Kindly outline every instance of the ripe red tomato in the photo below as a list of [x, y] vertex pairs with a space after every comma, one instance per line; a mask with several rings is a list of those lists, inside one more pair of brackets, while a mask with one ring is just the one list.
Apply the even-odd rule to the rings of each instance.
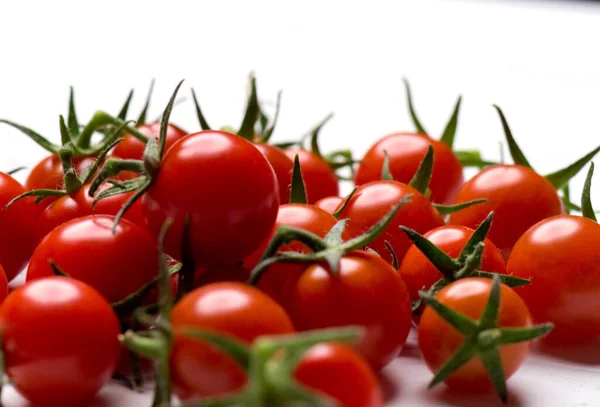
[[[464, 342], [465, 338], [454, 328], [429, 307], [425, 308], [418, 330], [418, 337], [419, 347], [423, 358], [432, 372], [436, 372], [456, 351]], [[440, 290], [435, 297], [438, 301], [456, 311], [474, 319], [479, 319], [488, 301], [493, 280], [488, 278], [466, 278], [452, 283]], [[500, 294], [500, 305], [498, 317], [498, 326], [503, 327], [522, 328], [531, 327], [534, 322], [524, 302], [514, 290], [501, 283]], [[492, 386], [487, 371], [479, 357], [475, 357], [453, 373], [445, 382], [448, 386], [469, 392], [489, 390]], [[531, 346], [531, 342], [523, 342], [514, 344], [500, 346], [498, 350], [500, 354], [505, 378], [508, 379], [519, 367], [525, 359]]]
[[546, 340], [561, 343], [574, 343], [596, 338], [600, 333], [600, 315], [597, 311], [600, 307], [600, 226], [591, 220], [583, 217], [560, 215], [541, 221], [525, 232], [515, 245], [507, 265], [508, 274], [531, 279], [531, 284], [517, 289], [518, 293], [525, 301], [536, 321], [549, 321], [555, 324], [555, 328], [547, 335]]
[[[412, 245], [407, 252], [400, 266], [399, 271], [407, 287], [413, 302], [420, 298], [419, 293], [420, 290], [429, 288], [443, 276], [437, 269], [415, 245]], [[441, 250], [456, 259], [460, 254], [464, 246], [473, 234], [473, 230], [463, 226], [449, 225], [445, 225], [427, 232], [424, 236], [434, 244]], [[500, 252], [490, 240], [486, 238], [484, 241], [485, 246], [483, 252], [480, 270], [492, 273], [506, 274], [506, 268], [504, 260]]]
[[366, 251], [355, 251], [342, 257], [338, 275], [333, 275], [324, 264], [315, 264], [308, 267], [297, 280], [291, 291], [288, 310], [293, 322], [298, 330], [306, 330], [351, 325], [363, 325], [367, 332], [357, 348], [375, 370], [379, 370], [393, 360], [401, 351], [409, 332], [412, 318], [410, 298], [406, 286], [397, 272], [381, 257]]
[[385, 246], [385, 241], [389, 242], [393, 248], [400, 262], [412, 243], [398, 226], [406, 226], [422, 234], [445, 223], [442, 217], [432, 204], [420, 193], [415, 189], [405, 184], [395, 181], [375, 181], [360, 186], [341, 214], [340, 219], [348, 218], [349, 220], [346, 230], [350, 239], [361, 235], [376, 223], [384, 216], [402, 199], [408, 195], [412, 195], [409, 202], [402, 206], [386, 230], [374, 241], [367, 246], [376, 251], [385, 259], [391, 262], [392, 258], [391, 254]]
[[299, 382], [336, 400], [346, 407], [383, 407], [383, 398], [380, 386], [377, 378], [366, 361], [362, 358], [351, 348], [343, 344], [323, 343], [310, 348], [304, 355], [295, 372], [295, 377]]
[[0, 308], [0, 332], [2, 336], [5, 362], [5, 372], [18, 392], [37, 406], [74, 406], [89, 405], [98, 391], [109, 381], [117, 363], [121, 350], [119, 341], [120, 325], [111, 307], [99, 293], [88, 285], [73, 279], [58, 277], [48, 277], [25, 285], [12, 292]]
[[416, 172], [430, 145], [433, 147], [434, 153], [433, 171], [429, 187], [431, 191], [431, 198], [433, 202], [445, 204], [452, 202], [463, 183], [463, 170], [460, 162], [450, 147], [444, 143], [430, 138], [426, 135], [400, 132], [387, 135], [375, 143], [367, 152], [357, 169], [355, 177], [355, 184], [360, 185], [381, 179], [382, 169], [385, 155], [384, 151], [387, 151], [389, 158], [389, 168], [394, 180], [404, 183], [408, 183]]
[[278, 181], [280, 196], [280, 203], [283, 204], [290, 202], [290, 191], [292, 170], [294, 165], [293, 160], [288, 157], [283, 150], [271, 145], [264, 143], [255, 143], [255, 147], [264, 155], [273, 168]]
[[[62, 163], [58, 155], [53, 154], [41, 160], [30, 172], [25, 182], [25, 187], [27, 190], [48, 189], [62, 189], [64, 186], [64, 173]], [[95, 162], [95, 157], [75, 157], [71, 160], [77, 173], [80, 174]], [[47, 203], [50, 201], [43, 201]]]
[[231, 266], [222, 266], [209, 269], [197, 269], [196, 272], [193, 285], [195, 288], [218, 282], [233, 282], [246, 283], [250, 276], [249, 270], [242, 266], [236, 265]]
[[298, 154], [302, 174], [305, 186], [308, 203], [312, 204], [325, 197], [339, 194], [339, 184], [338, 179], [335, 173], [330, 167], [325, 160], [314, 153], [303, 149], [288, 149], [284, 150], [286, 155], [293, 160]]
[[190, 237], [197, 267], [236, 264], [252, 253], [271, 231], [276, 219], [279, 206], [279, 191], [274, 171], [266, 159], [252, 143], [236, 135], [220, 131], [203, 131], [185, 137], [174, 144], [164, 156], [156, 178], [143, 200], [147, 223], [152, 232], [157, 236], [166, 219], [171, 217], [174, 221], [165, 241], [166, 252], [177, 259], [180, 255], [182, 228], [185, 217], [190, 216]]
[[0, 304], [2, 303], [7, 296], [9, 292], [8, 281], [5, 274], [4, 268], [0, 264]]
[[529, 168], [518, 165], [494, 165], [484, 169], [462, 186], [454, 202], [459, 203], [482, 198], [488, 199], [488, 201], [451, 214], [448, 223], [475, 228], [482, 222], [491, 211], [495, 212], [494, 221], [489, 232], [488, 237], [501, 251], [505, 259], [509, 257], [512, 247], [523, 233], [532, 226], [543, 219], [563, 213], [563, 205], [555, 189], [549, 181]]
[[[142, 158], [146, 144], [128, 133], [118, 145], [114, 149], [112, 153], [114, 156], [125, 159], [138, 159]], [[168, 124], [166, 135], [166, 149], [170, 148], [174, 143], [188, 134], [183, 130], [172, 124]], [[159, 122], [155, 122], [142, 125], [136, 128], [139, 132], [145, 135], [149, 138], [158, 137], [160, 133], [161, 123]]]
[[106, 215], [93, 215], [80, 218], [76, 218], [57, 227], [47, 234], [34, 251], [27, 272], [27, 282], [54, 274], [48, 260], [53, 260], [64, 272], [75, 279], [83, 281], [97, 290], [111, 303], [122, 300], [154, 279], [158, 273], [158, 255], [156, 241], [147, 231], [126, 220], [122, 220], [113, 235], [114, 216]]
[[5, 207], [11, 200], [26, 192], [26, 189], [17, 181], [9, 175], [0, 172], [0, 263], [3, 267], [8, 281], [12, 280], [26, 264], [34, 249], [36, 242], [34, 234], [35, 230], [37, 217], [43, 208], [35, 205], [32, 199], [28, 198], [23, 199], [17, 202], [7, 209]]
[[[37, 226], [37, 231], [38, 241], [42, 239], [52, 230], [56, 227], [70, 220], [94, 214], [116, 215], [126, 201], [130, 198], [133, 193], [128, 193], [109, 197], [101, 200], [92, 208], [93, 198], [88, 195], [89, 185], [86, 185], [71, 195], [66, 195], [52, 202], [40, 215]], [[136, 201], [133, 205], [126, 213], [123, 217], [145, 229], [146, 224], [141, 201]], [[106, 184], [98, 191], [101, 192], [110, 186]]]
[[244, 386], [247, 380], [245, 372], [234, 360], [205, 342], [188, 337], [177, 331], [180, 327], [192, 327], [213, 331], [233, 337], [250, 344], [259, 336], [266, 335], [287, 334], [295, 331], [290, 319], [283, 309], [262, 292], [248, 285], [237, 283], [215, 283], [194, 290], [180, 300], [172, 310], [172, 325], [174, 333], [174, 342], [170, 360], [172, 380], [176, 394], [182, 400], [196, 399], [234, 392]]
[[331, 196], [320, 199], [313, 205], [320, 208], [331, 214], [335, 213], [338, 207], [344, 202], [344, 198], [337, 196]]

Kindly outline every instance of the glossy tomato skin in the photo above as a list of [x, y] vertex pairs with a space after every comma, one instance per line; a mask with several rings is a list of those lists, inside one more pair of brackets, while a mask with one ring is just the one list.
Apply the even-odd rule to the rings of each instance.
[[37, 406], [74, 406], [89, 405], [98, 391], [109, 381], [117, 363], [121, 350], [119, 341], [120, 325], [109, 304], [96, 290], [79, 281], [62, 277], [49, 277], [24, 285], [13, 292], [0, 307], [0, 331], [2, 335], [5, 361], [5, 372], [19, 393]]
[[338, 207], [344, 202], [344, 198], [337, 196], [331, 196], [320, 199], [313, 205], [322, 209], [331, 214], [335, 213]]
[[179, 327], [192, 327], [209, 330], [233, 337], [249, 344], [262, 335], [272, 335], [294, 333], [294, 326], [285, 311], [267, 296], [251, 286], [239, 283], [213, 283], [194, 290], [180, 300], [172, 310], [172, 325], [175, 333], [173, 348], [170, 361], [172, 378], [175, 392], [181, 400], [199, 399], [234, 392], [244, 386], [247, 380], [245, 372], [233, 359], [206, 343], [177, 333]]
[[420, 193], [414, 188], [396, 181], [375, 181], [360, 186], [341, 214], [340, 219], [348, 218], [347, 231], [350, 238], [361, 235], [388, 213], [399, 201], [408, 195], [411, 195], [410, 201], [402, 206], [384, 232], [374, 241], [367, 246], [379, 253], [383, 258], [390, 262], [393, 260], [391, 254], [385, 246], [385, 241], [389, 242], [393, 248], [399, 261], [401, 261], [412, 243], [399, 226], [406, 226], [422, 234], [445, 224], [442, 217], [432, 204]]
[[356, 348], [375, 370], [379, 370], [392, 361], [400, 352], [404, 345], [410, 329], [412, 317], [410, 299], [406, 286], [397, 272], [384, 260], [375, 254], [363, 251], [356, 251], [342, 257], [338, 275], [332, 275], [324, 265], [316, 264], [307, 268], [294, 285], [289, 303], [289, 313], [297, 329], [306, 330], [351, 325], [360, 325], [366, 327], [366, 334]]
[[290, 192], [292, 171], [294, 164], [292, 160], [286, 155], [284, 151], [274, 146], [264, 143], [255, 143], [255, 147], [263, 154], [271, 165], [275, 173], [279, 187], [280, 197], [280, 204], [290, 203]]
[[21, 199], [7, 209], [5, 207], [11, 200], [28, 191], [21, 184], [9, 175], [0, 172], [0, 263], [3, 267], [8, 281], [12, 280], [26, 264], [35, 247], [35, 227], [37, 218], [43, 207], [34, 204], [33, 200], [29, 198]]
[[[142, 159], [146, 144], [131, 135], [125, 135], [123, 139], [114, 149], [112, 153], [114, 156], [125, 159]], [[166, 149], [170, 148], [174, 143], [188, 134], [187, 132], [172, 124], [168, 124], [166, 135]], [[158, 120], [157, 122], [142, 125], [136, 128], [139, 132], [147, 136], [148, 138], [159, 137], [160, 133], [161, 124]]]
[[124, 219], [120, 221], [115, 234], [111, 233], [115, 217], [108, 215], [93, 215], [80, 218], [76, 218], [57, 227], [44, 237], [33, 253], [27, 272], [27, 282], [53, 275], [49, 260], [53, 260], [63, 271], [73, 278], [87, 283], [97, 290], [111, 303], [120, 301], [154, 279], [158, 273], [158, 255], [156, 241], [147, 231]]
[[380, 386], [377, 378], [366, 361], [351, 348], [343, 344], [329, 343], [321, 343], [309, 349], [300, 362], [295, 372], [295, 377], [299, 382], [336, 400], [346, 407], [383, 407], [383, 398]]
[[276, 219], [279, 206], [279, 191], [274, 171], [264, 156], [251, 143], [236, 135], [220, 131], [203, 131], [185, 137], [174, 144], [165, 155], [155, 180], [143, 199], [147, 223], [151, 231], [157, 236], [165, 220], [170, 217], [174, 222], [168, 233], [165, 243], [166, 252], [176, 258], [180, 258], [182, 228], [185, 217], [190, 216], [190, 233], [195, 262], [198, 267], [207, 267], [236, 264], [252, 253], [271, 231]]
[[[86, 185], [72, 194], [61, 197], [50, 204], [40, 215], [38, 220], [37, 229], [38, 242], [56, 227], [70, 220], [94, 214], [116, 215], [131, 196], [133, 192], [109, 197], [101, 200], [92, 208], [94, 198], [89, 196], [89, 185]], [[123, 218], [128, 220], [143, 228], [147, 227], [146, 226], [142, 203], [138, 199], [125, 214]], [[99, 193], [110, 186], [106, 184], [100, 189]]]
[[[422, 357], [432, 372], [437, 372], [442, 365], [447, 361], [464, 342], [464, 337], [434, 311], [427, 306], [421, 318], [418, 330], [418, 342]], [[455, 282], [445, 287], [436, 294], [436, 299], [445, 305], [473, 319], [479, 319], [488, 300], [492, 283], [492, 279], [482, 278], [467, 278]], [[533, 320], [524, 302], [514, 290], [501, 283], [499, 316], [498, 323], [500, 327], [525, 328], [532, 326]], [[489, 390], [492, 386], [486, 370], [478, 355], [453, 373], [445, 382], [448, 386], [468, 392]], [[504, 373], [506, 379], [516, 372], [525, 359], [531, 346], [531, 342], [522, 342], [517, 344], [505, 345], [499, 347]]]
[[[48, 189], [53, 189], [58, 190], [64, 188], [64, 174], [62, 162], [58, 155], [53, 154], [41, 160], [30, 172], [25, 182], [25, 187], [27, 190]], [[79, 175], [95, 162], [95, 157], [73, 157], [72, 162], [73, 166]]]
[[335, 173], [323, 158], [312, 152], [301, 149], [285, 149], [285, 154], [293, 161], [298, 154], [302, 174], [305, 186], [308, 203], [311, 204], [325, 197], [339, 194], [339, 184], [338, 179]]
[[516, 289], [525, 301], [536, 321], [554, 323], [555, 327], [544, 339], [548, 341], [563, 344], [577, 343], [596, 338], [600, 333], [600, 316], [597, 311], [600, 306], [600, 226], [591, 220], [583, 217], [564, 215], [559, 215], [541, 221], [528, 230], [517, 242], [508, 261], [507, 269], [508, 273], [520, 277], [531, 279], [531, 284]]
[[495, 212], [494, 221], [487, 236], [501, 251], [506, 261], [514, 244], [525, 231], [541, 220], [564, 212], [562, 203], [555, 189], [549, 181], [529, 168], [518, 165], [502, 165], [488, 166], [462, 186], [454, 202], [459, 203], [482, 198], [487, 198], [488, 202], [475, 205], [450, 215], [449, 223], [475, 228], [483, 221], [491, 211]]
[[[412, 301], [416, 301], [420, 298], [419, 291], [423, 289], [427, 289], [443, 277], [437, 269], [415, 245], [412, 245], [407, 252], [399, 268], [399, 272], [407, 286]], [[468, 227], [453, 225], [445, 225], [427, 232], [424, 236], [440, 249], [451, 257], [457, 258], [465, 245], [472, 236], [474, 231]], [[506, 266], [503, 257], [497, 248], [487, 237], [484, 241], [485, 246], [483, 252], [480, 270], [492, 273], [506, 274]]]
[[193, 286], [196, 288], [214, 283], [223, 282], [233, 282], [246, 283], [250, 277], [250, 273], [248, 269], [239, 265], [233, 265], [231, 266], [221, 266], [208, 269], [197, 269], [195, 275]]
[[[280, 226], [291, 226], [305, 230], [324, 238], [338, 220], [328, 213], [314, 206], [305, 204], [286, 204], [280, 206], [276, 222], [271, 234], [254, 253], [244, 261], [244, 266], [251, 271], [258, 263], [273, 235]], [[286, 309], [287, 304], [293, 284], [306, 268], [306, 264], [275, 264], [267, 268], [257, 286]], [[311, 253], [310, 248], [302, 243], [295, 241], [289, 244], [281, 246], [279, 251], [295, 251], [301, 253]]]
[[431, 198], [433, 202], [445, 204], [452, 202], [463, 183], [463, 169], [460, 162], [450, 147], [442, 142], [432, 139], [425, 135], [412, 133], [399, 132], [387, 135], [376, 142], [367, 152], [357, 169], [355, 177], [355, 184], [360, 185], [381, 179], [382, 169], [386, 150], [389, 156], [389, 168], [394, 180], [404, 183], [408, 183], [416, 172], [430, 145], [433, 147], [434, 155], [433, 171], [429, 187], [431, 191]]

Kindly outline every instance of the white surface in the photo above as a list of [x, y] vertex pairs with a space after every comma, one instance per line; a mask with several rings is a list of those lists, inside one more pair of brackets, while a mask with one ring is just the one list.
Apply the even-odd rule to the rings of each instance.
[[[285, 89], [276, 140], [294, 139], [332, 110], [337, 114], [322, 132], [323, 151], [349, 145], [360, 155], [374, 139], [394, 130], [411, 129], [400, 79], [404, 75], [411, 80], [418, 111], [425, 125], [433, 135], [440, 133], [458, 93], [465, 95], [457, 139], [457, 148], [480, 148], [488, 158], [498, 158], [498, 143], [503, 134], [491, 103], [503, 107], [516, 137], [535, 167], [543, 173], [564, 166], [596, 146], [600, 132], [600, 55], [596, 49], [600, 31], [600, 9], [595, 3], [525, 1], [493, 2], [424, 0], [351, 2], [313, 0], [295, 3], [273, 1], [167, 2], [106, 0], [95, 4], [74, 1], [2, 2], [0, 6], [0, 39], [3, 51], [0, 66], [0, 117], [11, 119], [58, 140], [57, 114], [65, 114], [68, 85], [75, 85], [80, 118], [85, 120], [98, 108], [115, 113], [131, 85], [138, 91], [132, 109], [137, 113], [151, 77], [158, 79], [151, 116], [159, 114], [178, 79], [187, 79], [181, 94], [189, 98], [189, 85], [195, 86], [211, 125], [237, 124], [242, 116], [245, 80], [250, 69], [257, 72], [260, 96], [271, 101], [279, 88]], [[515, 406], [600, 406], [600, 343], [567, 352], [566, 358], [534, 355], [509, 383]], [[410, 348], [385, 373], [399, 387], [397, 401], [389, 401], [392, 406], [494, 406], [494, 397], [459, 397], [442, 390], [424, 391], [430, 374]], [[4, 125], [0, 129], [0, 170], [36, 163], [46, 153]], [[102, 392], [105, 406], [145, 406], [144, 398], [113, 386]], [[190, 131], [199, 129], [191, 105], [187, 102], [176, 109], [172, 118]], [[7, 406], [22, 405], [7, 391]], [[577, 194], [583, 181], [580, 175], [572, 185]], [[600, 203], [600, 187], [593, 187], [592, 196]]]

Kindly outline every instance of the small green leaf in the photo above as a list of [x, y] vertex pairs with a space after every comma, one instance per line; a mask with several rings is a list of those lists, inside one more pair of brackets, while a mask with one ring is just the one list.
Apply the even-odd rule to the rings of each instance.
[[461, 264], [462, 268], [455, 273], [455, 278], [459, 279], [471, 276], [481, 264], [481, 260], [485, 246], [484, 242], [480, 242], [474, 246], [471, 253], [466, 256]]
[[497, 348], [494, 348], [480, 353], [481, 360], [487, 371], [493, 386], [496, 392], [503, 402], [506, 403], [508, 398], [508, 393], [500, 354]]
[[572, 210], [577, 210], [572, 208], [572, 207], [568, 205], [570, 202], [570, 187], [568, 183], [566, 185], [562, 187], [562, 191], [563, 195], [561, 198], [563, 202], [565, 211], [566, 214], [570, 214]]
[[511, 156], [515, 164], [521, 165], [531, 169], [532, 167], [528, 161], [524, 154], [516, 142], [512, 134], [508, 124], [504, 115], [501, 109], [496, 105], [492, 105], [497, 111], [500, 117]]
[[494, 274], [492, 281], [492, 285], [489, 296], [488, 301], [483, 311], [480, 319], [480, 323], [482, 327], [496, 327], [498, 323], [498, 319], [500, 303], [500, 284], [501, 286], [500, 278], [498, 274]]
[[290, 203], [294, 204], [307, 204], [308, 202], [306, 193], [305, 186], [301, 171], [299, 159], [299, 155], [297, 153], [294, 158], [294, 164], [292, 172], [291, 188], [290, 193]]
[[244, 342], [232, 336], [225, 336], [221, 334], [206, 330], [205, 330], [190, 326], [177, 328], [177, 332], [194, 339], [205, 341], [218, 348], [233, 359], [246, 371], [250, 368], [250, 349]]
[[342, 235], [349, 220], [350, 219], [342, 219], [337, 222], [329, 231], [324, 238], [325, 242], [331, 245], [335, 245], [340, 244], [343, 240]]
[[241, 125], [239, 129], [237, 134], [243, 138], [252, 141], [255, 135], [254, 127], [259, 117], [259, 112], [260, 108], [257, 96], [256, 85], [256, 80], [254, 75], [251, 75], [250, 80], [250, 94], [247, 103], [246, 111]]
[[483, 198], [482, 199], [478, 199], [470, 201], [452, 205], [434, 204], [434, 206], [440, 214], [444, 215], [448, 215], [478, 204], [484, 203], [488, 201], [487, 199]]
[[600, 146], [599, 146], [575, 162], [562, 169], [544, 176], [556, 189], [559, 189], [569, 182], [587, 163], [591, 161], [594, 157], [600, 150]]
[[75, 105], [74, 100], [74, 89], [71, 85], [70, 89], [69, 104], [69, 109], [67, 121], [68, 123], [68, 128], [69, 140], [73, 140], [76, 139], [80, 131], [80, 128], [76, 113]]
[[536, 325], [532, 327], [524, 328], [501, 328], [501, 336], [498, 342], [501, 345], [517, 343], [533, 340], [543, 336], [550, 332], [555, 326], [551, 323], [546, 323], [544, 324]]
[[14, 175], [19, 172], [28, 168], [24, 166], [19, 166], [21, 167], [14, 168], [6, 172], [7, 175]]
[[0, 123], [4, 123], [8, 125], [17, 129], [30, 138], [40, 146], [49, 152], [55, 154], [60, 150], [60, 146], [53, 143], [48, 140], [36, 132], [28, 128], [7, 120], [0, 119]]
[[202, 130], [211, 130], [211, 129], [203, 114], [194, 89], [192, 88], [191, 90], [197, 116], [198, 119]]
[[392, 246], [389, 241], [385, 240], [384, 244], [386, 248], [390, 253], [392, 257], [392, 266], [395, 270], [399, 270], [399, 263], [398, 258], [393, 247]]
[[434, 153], [432, 145], [430, 144], [427, 151], [418, 168], [416, 172], [411, 180], [408, 185], [414, 188], [423, 194], [425, 194], [428, 189], [432, 174], [433, 169], [434, 157]]
[[57, 276], [63, 277], [70, 278], [70, 275], [63, 270], [51, 259], [50, 260], [49, 258], [48, 263], [50, 266], [54, 275]]
[[339, 219], [341, 215], [347, 206], [354, 196], [358, 188], [359, 187], [354, 187], [354, 188], [351, 192], [344, 200], [342, 204], [338, 210], [333, 213], [333, 216], [337, 219]]
[[427, 131], [425, 130], [417, 116], [414, 108], [411, 89], [408, 80], [404, 77], [403, 80], [405, 87], [407, 99], [407, 102], [410, 114], [412, 120], [414, 125], [419, 133], [426, 135], [428, 135]]
[[420, 295], [423, 301], [436, 312], [439, 316], [445, 320], [460, 333], [467, 336], [475, 332], [479, 328], [477, 323], [463, 314], [450, 308], [437, 300], [434, 296], [426, 292], [421, 291]]
[[320, 157], [323, 157], [320, 150], [318, 141], [318, 137], [322, 128], [326, 123], [330, 121], [334, 114], [330, 113], [315, 126], [309, 133], [311, 148], [312, 152]]
[[459, 96], [455, 105], [454, 111], [445, 128], [441, 137], [440, 141], [444, 143], [452, 149], [453, 147], [458, 120], [459, 112], [462, 100], [462, 96]]
[[389, 155], [387, 151], [388, 150], [384, 150], [384, 157], [381, 176], [381, 179], [385, 181], [392, 181], [394, 180], [393, 176], [390, 171], [389, 166]]
[[141, 112], [137, 120], [137, 126], [145, 125], [146, 121], [150, 103], [152, 96], [155, 83], [154, 77], [151, 81], [150, 85], [145, 102], [145, 103]]
[[481, 277], [493, 279], [494, 275], [498, 275], [502, 283], [508, 286], [513, 288], [518, 287], [529, 285], [531, 281], [527, 279], [514, 276], [487, 272], [485, 271], [477, 270], [472, 273], [472, 277]]
[[[277, 123], [279, 115], [280, 109], [282, 91], [279, 91], [277, 95], [276, 107], [274, 116], [273, 121], [269, 127], [265, 129], [263, 134], [261, 138], [261, 142], [267, 143], [270, 139], [273, 133]], [[262, 115], [261, 118], [262, 120]]]
[[[159, 151], [158, 158], [162, 159], [165, 150], [167, 137], [167, 133], [171, 112], [178, 92], [183, 82], [183, 80], [178, 83], [164, 111], [161, 121], [160, 135], [159, 142]], [[150, 139], [148, 142], [149, 143], [153, 142]]]
[[467, 341], [465, 341], [461, 346], [444, 364], [437, 372], [434, 377], [429, 383], [428, 387], [431, 388], [444, 381], [453, 373], [473, 358], [477, 353], [476, 348], [472, 344]]
[[594, 169], [594, 165], [593, 161], [590, 165], [586, 178], [583, 189], [581, 201], [582, 213], [583, 216], [597, 222], [597, 219], [592, 205], [590, 195], [592, 178]]
[[447, 279], [450, 281], [455, 281], [454, 273], [460, 269], [460, 263], [441, 250], [432, 242], [417, 232], [409, 228], [400, 225], [400, 228], [409, 238], [413, 243], [442, 274]]
[[488, 215], [480, 224], [477, 228], [473, 233], [463, 248], [459, 256], [458, 261], [462, 264], [468, 255], [473, 251], [475, 246], [481, 242], [485, 242], [484, 241], [490, 229], [494, 214], [493, 210]]
[[497, 164], [499, 163], [493, 161], [485, 160], [481, 157], [481, 153], [479, 151], [469, 150], [460, 150], [458, 151], [454, 151], [454, 153], [460, 162], [463, 168], [475, 167], [480, 169], [488, 166]]
[[124, 121], [126, 120], [129, 109], [130, 104], [134, 93], [134, 89], [131, 89], [122, 107], [117, 116], [117, 118]]

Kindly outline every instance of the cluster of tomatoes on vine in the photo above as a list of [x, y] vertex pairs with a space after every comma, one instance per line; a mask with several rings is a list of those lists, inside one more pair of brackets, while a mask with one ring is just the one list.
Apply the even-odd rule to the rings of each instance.
[[[159, 121], [145, 123], [151, 92], [137, 121], [127, 119], [132, 92], [117, 116], [98, 111], [84, 126], [78, 122], [72, 90], [67, 118], [60, 117], [61, 144], [54, 144], [33, 130], [4, 119], [0, 121], [18, 129], [51, 153], [32, 169], [23, 186], [8, 173], [0, 173], [0, 264], [2, 268], [0, 320], [5, 375], [17, 391], [36, 405], [83, 405], [113, 377], [137, 388], [151, 375], [155, 384], [154, 405], [171, 406], [173, 392], [184, 406], [344, 405], [362, 407], [383, 405], [384, 397], [376, 374], [400, 355], [412, 325], [417, 326], [420, 354], [434, 374], [430, 386], [443, 382], [463, 392], [495, 390], [502, 400], [507, 401], [506, 381], [522, 364], [535, 338], [574, 345], [600, 335], [600, 252], [593, 248], [599, 232], [589, 195], [594, 164], [590, 164], [580, 208], [569, 200], [568, 181], [590, 162], [600, 147], [564, 169], [543, 176], [534, 171], [515, 141], [501, 110], [497, 107], [514, 164], [484, 161], [478, 152], [452, 150], [461, 101], [460, 97], [440, 140], [430, 137], [417, 117], [406, 82], [409, 110], [417, 131], [394, 133], [377, 140], [359, 162], [348, 149], [322, 154], [317, 137], [331, 114], [298, 142], [269, 144], [277, 122], [281, 93], [272, 120], [263, 112], [252, 76], [246, 112], [239, 129], [211, 130], [192, 89], [201, 131], [189, 134], [169, 121], [180, 82]], [[355, 186], [349, 196], [340, 196], [338, 171], [348, 171]], [[8, 294], [8, 283], [26, 266], [26, 283]], [[476, 166], [481, 172], [465, 182], [462, 168]]]

